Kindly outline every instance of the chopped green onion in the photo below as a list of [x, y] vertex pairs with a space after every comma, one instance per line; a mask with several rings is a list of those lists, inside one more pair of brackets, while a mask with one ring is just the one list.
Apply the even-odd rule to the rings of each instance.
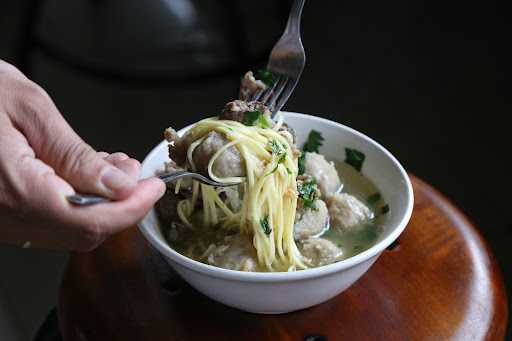
[[269, 217], [268, 215], [261, 219], [260, 220], [260, 225], [263, 231], [266, 235], [270, 235], [272, 231], [271, 226], [270, 228]]
[[283, 152], [282, 149], [281, 145], [274, 139], [273, 139], [269, 141], [268, 144], [271, 150], [272, 154], [277, 155], [281, 154]]
[[390, 210], [389, 204], [388, 206], [387, 204], [385, 205], [381, 208], [381, 213], [384, 214], [388, 213]]
[[321, 133], [315, 130], [311, 130], [308, 136], [308, 138], [306, 142], [303, 147], [304, 152], [314, 152], [318, 153], [319, 152], [319, 148], [323, 145], [324, 138], [322, 137]]
[[370, 195], [367, 199], [367, 203], [371, 205], [374, 205], [381, 200], [381, 194], [377, 192], [377, 193]]
[[270, 128], [271, 126], [266, 116], [261, 113], [262, 112], [255, 110], [257, 111], [248, 111], [244, 113], [244, 116], [243, 123], [248, 126], [252, 126], [257, 125], [263, 128]]
[[276, 78], [274, 74], [270, 71], [266, 69], [260, 69], [262, 70], [258, 70], [256, 77], [256, 78], [260, 80], [266, 85], [269, 87], [271, 87], [275, 84], [276, 80]]
[[286, 161], [286, 157], [287, 155], [285, 151], [284, 153], [280, 154], [279, 159], [278, 157], [278, 161], [277, 163], [279, 164], [284, 163], [285, 159]]
[[365, 154], [357, 150], [348, 148], [345, 148], [346, 156], [345, 162], [353, 167], [358, 171], [360, 172], [362, 168], [363, 164], [365, 160]]
[[243, 123], [248, 126], [253, 126], [254, 124], [259, 118], [263, 114], [259, 111], [248, 111], [244, 113], [244, 116]]
[[263, 128], [271, 128], [271, 126], [267, 119], [264, 115], [261, 114], [258, 118], [257, 120], [259, 125]]
[[275, 140], [269, 140], [268, 144], [271, 150], [273, 156], [277, 158], [276, 166], [274, 168], [271, 172], [267, 174], [267, 176], [275, 172], [278, 168], [279, 164], [284, 163], [286, 159], [287, 153], [285, 149], [285, 145], [281, 145], [280, 143]]
[[298, 159], [298, 175], [301, 175], [305, 173], [305, 152], [302, 152]]
[[306, 181], [297, 183], [297, 190], [299, 194], [299, 198], [301, 201], [304, 207], [316, 210], [315, 200], [317, 199], [317, 185], [315, 180], [316, 179], [312, 178]]

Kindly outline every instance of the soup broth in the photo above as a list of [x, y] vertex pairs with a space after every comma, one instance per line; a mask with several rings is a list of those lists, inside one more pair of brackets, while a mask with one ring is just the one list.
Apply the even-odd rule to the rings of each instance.
[[[343, 162], [335, 162], [336, 169], [342, 179], [343, 185], [341, 192], [351, 194], [369, 207], [373, 213], [373, 218], [348, 231], [341, 231], [327, 225], [325, 230], [318, 236], [330, 241], [342, 250], [342, 256], [337, 260], [343, 260], [358, 254], [368, 249], [375, 244], [382, 231], [381, 224], [384, 217], [379, 211], [384, 203], [376, 186], [367, 178], [351, 166]], [[227, 248], [234, 238], [240, 238], [239, 233], [235, 230], [226, 229], [218, 226], [209, 227], [201, 226], [201, 213], [197, 211], [191, 220], [193, 228], [180, 228], [178, 224], [172, 224], [164, 233], [171, 247], [185, 256], [206, 264], [211, 263], [211, 254], [212, 248], [222, 248], [224, 244]], [[246, 242], [240, 243], [245, 246], [240, 252], [252, 253], [250, 237], [244, 237]], [[255, 264], [251, 271], [269, 271]]]

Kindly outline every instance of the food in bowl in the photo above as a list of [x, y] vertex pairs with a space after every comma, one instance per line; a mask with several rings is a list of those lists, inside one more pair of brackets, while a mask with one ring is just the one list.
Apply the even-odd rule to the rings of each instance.
[[297, 147], [295, 132], [280, 116], [273, 120], [267, 107], [260, 102], [249, 101], [255, 92], [264, 90], [272, 84], [268, 77], [258, 80], [249, 71], [242, 80], [240, 99], [226, 104], [220, 116], [199, 121], [180, 137], [172, 127], [164, 132], [169, 145], [169, 160], [165, 164], [165, 171], [188, 170], [199, 172], [219, 182], [237, 183], [237, 186], [216, 188], [188, 179], [181, 179], [169, 184], [167, 192], [157, 205], [157, 210], [167, 242], [175, 250], [185, 256], [203, 263], [227, 269], [252, 272], [286, 272], [318, 267], [341, 261], [365, 251], [375, 244], [382, 231], [381, 222], [389, 210], [376, 186], [360, 172], [366, 155], [350, 146], [344, 146], [345, 162], [330, 162], [318, 151], [321, 146], [329, 143], [319, 131], [311, 130], [305, 143]]

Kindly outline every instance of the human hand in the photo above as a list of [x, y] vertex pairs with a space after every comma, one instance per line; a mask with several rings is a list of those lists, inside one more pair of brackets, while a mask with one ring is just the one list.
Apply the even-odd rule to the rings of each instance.
[[[84, 142], [69, 126], [45, 91], [28, 79], [14, 67], [0, 60], [0, 241], [48, 248], [87, 251], [95, 248], [109, 236], [125, 228], [132, 226], [144, 216], [165, 191], [165, 184], [156, 177], [137, 182], [140, 170], [139, 162], [122, 153], [109, 154], [96, 151]], [[117, 201], [86, 207], [75, 207], [67, 202], [66, 197], [76, 191], [104, 196]]]

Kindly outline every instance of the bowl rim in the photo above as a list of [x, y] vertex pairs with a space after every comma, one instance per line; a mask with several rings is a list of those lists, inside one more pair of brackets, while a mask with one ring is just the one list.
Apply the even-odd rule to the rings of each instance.
[[[414, 202], [413, 190], [409, 176], [397, 159], [386, 149], [377, 142], [364, 134], [354, 129], [337, 122], [320, 117], [301, 113], [283, 111], [284, 116], [316, 121], [336, 126], [361, 138], [375, 147], [389, 159], [398, 170], [405, 183], [407, 207], [399, 221], [388, 236], [368, 249], [356, 255], [335, 263], [314, 268], [291, 272], [248, 272], [226, 269], [202, 263], [182, 255], [173, 249], [165, 242], [150, 232], [145, 217], [138, 225], [141, 232], [150, 243], [154, 247], [169, 259], [190, 270], [214, 277], [231, 280], [251, 282], [280, 282], [301, 280], [321, 277], [347, 269], [369, 260], [378, 255], [396, 240], [406, 227], [412, 214]], [[155, 146], [152, 150], [144, 159], [142, 163], [143, 167], [160, 149], [162, 144], [168, 144], [165, 140]], [[180, 129], [178, 133], [185, 131], [190, 128], [192, 124]]]

